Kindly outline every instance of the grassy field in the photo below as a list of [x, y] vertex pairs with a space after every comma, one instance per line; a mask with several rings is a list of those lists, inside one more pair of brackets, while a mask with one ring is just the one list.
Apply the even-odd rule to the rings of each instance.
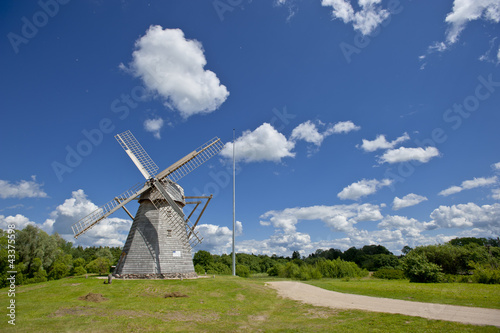
[[375, 279], [353, 279], [349, 281], [344, 281], [337, 279], [321, 279], [323, 280], [307, 281], [310, 284], [325, 289], [340, 292], [371, 296], [422, 302], [446, 304], [487, 308], [500, 309], [500, 286], [496, 285], [457, 283], [411, 283], [406, 280], [392, 280], [394, 281]]
[[[133, 280], [127, 281], [113, 280], [111, 285], [105, 284], [104, 280], [93, 278], [70, 278], [38, 284], [16, 287], [16, 326], [8, 325], [6, 316], [9, 299], [6, 288], [0, 290], [0, 309], [5, 309], [1, 317], [0, 331], [5, 332], [260, 332], [359, 332], [368, 330], [374, 332], [500, 332], [499, 328], [474, 326], [440, 321], [433, 321], [415, 317], [347, 310], [337, 310], [306, 305], [277, 297], [275, 291], [265, 286], [265, 279], [245, 279], [228, 276], [193, 280]], [[338, 280], [339, 285], [362, 284], [357, 281], [344, 282]], [[81, 299], [90, 293], [99, 294], [89, 298], [98, 302]], [[187, 297], [164, 297], [168, 294]], [[332, 286], [333, 280], [324, 280]]]

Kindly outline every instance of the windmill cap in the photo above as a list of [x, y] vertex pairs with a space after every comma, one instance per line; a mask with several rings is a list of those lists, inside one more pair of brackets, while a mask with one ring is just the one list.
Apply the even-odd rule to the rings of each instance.
[[[162, 181], [163, 184], [165, 189], [172, 199], [178, 204], [182, 207], [185, 206], [184, 193], [184, 191], [182, 187], [176, 183], [167, 179]], [[152, 191], [156, 191], [156, 189], [152, 189], [147, 191], [140, 195], [139, 202], [146, 200], [150, 200], [150, 196]]]

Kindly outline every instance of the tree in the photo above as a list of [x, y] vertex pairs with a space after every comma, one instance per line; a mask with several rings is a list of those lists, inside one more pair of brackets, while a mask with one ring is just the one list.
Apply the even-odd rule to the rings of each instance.
[[109, 271], [111, 264], [109, 260], [105, 258], [99, 257], [98, 258], [92, 261], [88, 264], [85, 266], [86, 270], [90, 273], [96, 273], [100, 275], [105, 275], [109, 273]]
[[195, 253], [195, 254], [193, 258], [193, 263], [195, 266], [199, 264], [200, 265], [204, 267], [206, 269], [210, 264], [214, 262], [214, 258], [212, 256], [208, 251], [200, 250]]
[[412, 249], [412, 248], [408, 246], [404, 246], [402, 250], [401, 251], [403, 255], [407, 255]]
[[403, 260], [403, 269], [405, 274], [410, 280], [410, 282], [421, 282], [425, 283], [440, 282], [444, 276], [441, 272], [441, 267], [436, 264], [429, 262], [426, 256], [415, 251], [411, 251]]
[[297, 259], [301, 260], [300, 259], [301, 257], [299, 251], [294, 251], [292, 255], [292, 260]]

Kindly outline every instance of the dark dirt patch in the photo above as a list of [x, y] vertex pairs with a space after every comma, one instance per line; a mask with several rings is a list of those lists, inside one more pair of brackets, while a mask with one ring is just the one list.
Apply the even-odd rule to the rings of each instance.
[[180, 292], [176, 292], [178, 291], [174, 292], [170, 292], [165, 294], [164, 297], [165, 298], [176, 298], [189, 297], [189, 296]]
[[92, 293], [87, 294], [87, 295], [79, 297], [79, 298], [77, 299], [86, 301], [95, 302], [97, 303], [102, 302], [108, 300], [107, 298], [103, 297], [103, 295], [102, 294]]

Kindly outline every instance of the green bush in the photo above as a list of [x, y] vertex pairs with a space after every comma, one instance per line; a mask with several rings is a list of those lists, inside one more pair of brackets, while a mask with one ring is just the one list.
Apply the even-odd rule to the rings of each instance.
[[231, 269], [226, 265], [220, 262], [216, 262], [218, 263], [210, 263], [206, 269], [206, 270], [208, 274], [227, 275], [231, 275]]
[[410, 280], [410, 282], [418, 282], [429, 283], [440, 282], [444, 276], [441, 272], [441, 267], [436, 264], [430, 262], [424, 254], [420, 254], [413, 250], [403, 259], [403, 269], [405, 274]]
[[111, 264], [109, 260], [109, 259], [100, 257], [96, 259], [87, 264], [85, 268], [90, 273], [96, 273], [100, 275], [105, 275], [109, 273]]
[[75, 276], [83, 275], [87, 274], [87, 271], [82, 267], [84, 266], [79, 266], [75, 267], [72, 271], [72, 275]]
[[197, 263], [194, 267], [195, 271], [198, 275], [202, 275], [206, 273], [205, 269], [202, 265], [198, 264]]
[[487, 264], [488, 265], [473, 264], [474, 270], [472, 277], [473, 282], [487, 284], [500, 284], [500, 268], [491, 266]]
[[246, 278], [250, 277], [250, 270], [247, 266], [243, 265], [236, 265], [236, 274], [237, 276]]
[[61, 262], [56, 262], [52, 267], [50, 271], [48, 276], [50, 280], [55, 280], [60, 279], [69, 275], [70, 271], [69, 267], [65, 264]]
[[279, 276], [279, 273], [280, 271], [283, 267], [283, 265], [279, 264], [277, 264], [267, 270], [267, 274], [270, 276]]
[[405, 278], [404, 271], [399, 269], [387, 268], [382, 268], [375, 272], [374, 271], [373, 277], [382, 279], [395, 280], [399, 279], [403, 279]]
[[300, 269], [298, 265], [292, 262], [288, 262], [285, 266], [282, 266], [278, 274], [279, 277], [286, 278], [297, 278], [300, 274]]
[[332, 278], [357, 277], [363, 277], [368, 275], [368, 271], [360, 269], [356, 263], [352, 262], [348, 262], [338, 258], [334, 260], [330, 260], [322, 261], [317, 263], [317, 267], [319, 271], [323, 277]]

